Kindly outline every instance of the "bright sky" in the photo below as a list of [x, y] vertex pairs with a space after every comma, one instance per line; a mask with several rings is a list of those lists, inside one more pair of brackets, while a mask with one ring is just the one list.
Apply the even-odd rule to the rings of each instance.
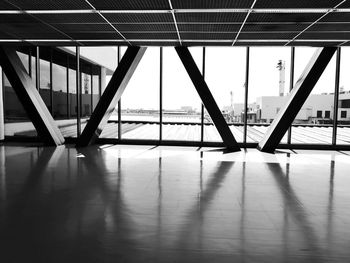
[[[244, 103], [245, 66], [246, 48], [240, 47], [206, 47], [206, 64], [205, 79], [220, 108], [231, 104], [230, 92], [233, 91], [233, 103]], [[285, 92], [289, 89], [289, 79], [291, 51], [289, 47], [250, 47], [249, 93], [248, 98], [249, 103], [255, 102], [258, 96], [279, 96], [279, 72], [276, 67], [279, 60], [285, 61]], [[149, 47], [146, 52], [128, 85], [122, 97], [122, 108], [128, 108], [159, 109], [159, 47]], [[178, 109], [182, 106], [190, 106], [200, 109], [200, 99], [173, 47], [164, 47], [163, 52], [163, 109]], [[335, 56], [334, 56], [312, 92], [313, 94], [328, 93], [334, 92], [335, 74]], [[295, 73], [294, 82], [296, 82], [316, 48], [298, 47], [295, 53]], [[195, 47], [190, 50], [198, 66], [202, 70], [202, 48]], [[350, 79], [342, 69], [340, 80], [340, 86], [344, 86], [345, 90], [350, 90]], [[350, 68], [350, 59], [341, 59], [341, 68]], [[350, 58], [350, 48], [342, 48], [342, 57]]]

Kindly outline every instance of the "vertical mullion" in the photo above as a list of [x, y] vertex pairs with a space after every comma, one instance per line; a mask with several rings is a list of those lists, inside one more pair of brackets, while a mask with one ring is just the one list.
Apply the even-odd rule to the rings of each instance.
[[69, 96], [69, 58], [67, 54], [66, 57], [66, 76], [67, 92], [66, 98], [67, 104], [67, 118], [70, 119], [70, 105], [69, 101], [70, 103]]
[[99, 95], [99, 99], [101, 98], [102, 94], [102, 79], [101, 68], [100, 66], [98, 77], [98, 84], [99, 82], [98, 86], [99, 85], [98, 89]]
[[[204, 105], [202, 101], [201, 108], [201, 143], [203, 143], [204, 139]], [[202, 58], [202, 71], [203, 79], [205, 79], [205, 73], [206, 51], [205, 47], [203, 47]]]
[[245, 146], [246, 148], [247, 138], [247, 123], [248, 105], [248, 92], [249, 74], [249, 68], [250, 52], [250, 48], [248, 47], [246, 47], [246, 65], [245, 84], [245, 88], [244, 107], [244, 117], [243, 121], [244, 126], [243, 133], [243, 143]]
[[[122, 130], [121, 115], [121, 97], [118, 103], [118, 139], [121, 140], [122, 138], [122, 132], [121, 128]], [[121, 57], [120, 54], [121, 50], [119, 45], [118, 47], [117, 58], [117, 63], [119, 64], [117, 64], [119, 67], [120, 57]]]
[[336, 62], [335, 85], [334, 98], [333, 117], [333, 125], [332, 144], [333, 146], [336, 145], [337, 137], [337, 128], [338, 116], [338, 112], [339, 92], [339, 87], [340, 69], [341, 49], [339, 46], [337, 50]]
[[28, 61], [28, 73], [31, 78], [32, 78], [32, 67], [31, 63], [32, 59], [32, 50], [33, 49], [29, 48]]
[[[293, 88], [294, 84], [294, 71], [295, 53], [295, 47], [291, 47], [291, 56], [290, 73], [290, 77], [289, 92], [291, 92]], [[292, 129], [292, 125], [291, 125], [288, 130], [287, 137], [287, 144], [291, 144]]]
[[40, 94], [40, 53], [39, 46], [37, 46], [36, 49], [36, 87]]
[[159, 120], [160, 124], [159, 131], [159, 140], [161, 143], [162, 139], [162, 133], [163, 115], [163, 47], [160, 47], [160, 57], [159, 64], [160, 62], [159, 79], [159, 90], [160, 94], [159, 101], [159, 106], [160, 110], [159, 115]]
[[90, 113], [90, 117], [93, 111], [93, 76], [92, 71], [93, 73], [92, 67], [90, 64], [90, 82], [91, 98], [91, 102]]
[[80, 47], [78, 46], [76, 46], [76, 105], [77, 123], [77, 138], [79, 138], [81, 133], [81, 112], [80, 103], [80, 97], [81, 91], [80, 86]]
[[53, 70], [52, 61], [52, 55], [53, 51], [51, 47], [50, 48], [50, 54], [49, 69], [50, 85], [50, 112], [53, 117], [53, 79], [52, 68]]

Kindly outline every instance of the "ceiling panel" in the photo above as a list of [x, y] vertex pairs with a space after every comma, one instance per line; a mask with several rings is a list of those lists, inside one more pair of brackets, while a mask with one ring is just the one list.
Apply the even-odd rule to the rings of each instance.
[[140, 41], [132, 41], [130, 42], [134, 45], [143, 46], [176, 46], [180, 45], [178, 41], [170, 42], [154, 41], [150, 42]]
[[338, 40], [350, 40], [350, 33], [348, 32], [329, 32], [331, 33], [325, 32], [305, 32], [300, 35], [299, 35], [297, 39], [322, 39], [333, 40], [331, 39]]
[[123, 13], [115, 14], [105, 14], [104, 15], [109, 22], [114, 23], [151, 23], [160, 22], [158, 23], [167, 22], [173, 22], [173, 18], [171, 13], [131, 13], [127, 14]]
[[266, 0], [257, 0], [255, 5], [254, 8], [332, 8], [334, 7], [342, 1], [340, 0], [290, 0], [286, 1]]
[[95, 23], [93, 24], [100, 23], [105, 23], [105, 21], [102, 17], [95, 13], [80, 13], [76, 14], [37, 14], [34, 16], [46, 22], [51, 24], [62, 23]]
[[284, 46], [287, 42], [288, 41], [276, 42], [254, 42], [256, 43], [252, 42], [236, 41], [238, 42], [235, 42], [234, 46], [253, 46], [251, 47], [258, 46]]
[[28, 10], [63, 10], [76, 9], [74, 10], [81, 9], [91, 9], [91, 7], [83, 0], [8, 0], [8, 1], [21, 9]]
[[118, 24], [114, 24], [114, 25], [118, 30], [123, 31], [168, 31], [172, 31], [172, 32], [176, 31], [176, 28], [173, 22], [169, 23], [142, 23], [132, 24], [128, 23], [124, 24], [120, 23]]
[[253, 2], [253, 0], [238, 0], [234, 1], [230, 0], [193, 0], [189, 1], [179, 0], [171, 0], [174, 9], [192, 9], [213, 8], [250, 8]]
[[17, 36], [21, 39], [67, 39], [68, 37], [63, 34], [62, 34], [55, 30], [50, 27], [43, 24], [36, 24], [35, 27], [32, 27], [31, 24], [27, 24], [23, 23], [25, 24], [0, 24], [0, 30], [2, 31], [11, 33]]
[[110, 31], [115, 31], [109, 24], [105, 23], [95, 24], [90, 24], [80, 23], [78, 24], [74, 23], [71, 23], [67, 24], [53, 24], [56, 28], [62, 31], [67, 32], [94, 32], [96, 33]]
[[116, 0], [103, 0], [105, 1], [97, 0], [92, 0], [88, 1], [97, 9], [102, 10], [169, 10], [170, 8], [168, 0], [130, 0], [126, 1]]
[[260, 40], [262, 39], [275, 40], [283, 39], [289, 40], [293, 38], [296, 34], [295, 32], [278, 33], [274, 32], [257, 32], [253, 33], [249, 32], [241, 32], [238, 37], [238, 40], [252, 40], [256, 39]]
[[308, 31], [350, 31], [350, 22], [348, 23], [320, 23], [320, 22], [318, 23], [313, 25]]
[[97, 34], [95, 33], [97, 32], [70, 32], [69, 35], [70, 36], [74, 39], [89, 39], [93, 40], [97, 39], [107, 39], [105, 40], [111, 39], [109, 40], [118, 39], [124, 39], [116, 32], [101, 32]]
[[306, 41], [300, 42], [296, 41], [288, 44], [288, 46], [309, 46], [320, 47], [337, 46], [342, 43], [340, 42], [322, 42], [310, 41]]
[[256, 23], [252, 24], [250, 23], [246, 23], [243, 28], [243, 31], [249, 31], [247, 32], [254, 31], [276, 31], [281, 32], [286, 31], [295, 32], [299, 32], [305, 29], [310, 23], [302, 24], [292, 23], [288, 24], [272, 23]]
[[178, 38], [177, 34], [176, 32], [158, 33], [129, 33], [131, 32], [125, 33], [124, 31], [123, 35], [124, 35], [126, 39], [170, 39], [177, 40]]
[[4, 1], [0, 1], [0, 10], [16, 10], [17, 8], [13, 5]]
[[249, 22], [292, 22], [296, 23], [303, 22], [313, 22], [320, 18], [323, 15], [319, 13], [251, 13], [246, 21]]
[[34, 27], [34, 24], [40, 23], [39, 21], [32, 16], [25, 14], [0, 14], [0, 24], [8, 24], [17, 23], [15, 24], [22, 23], [26, 23], [33, 24]]
[[206, 32], [236, 32], [240, 29], [241, 25], [241, 23], [233, 24], [187, 24], [179, 23], [178, 25], [179, 31], [187, 31]]
[[6, 33], [7, 29], [3, 30], [4, 28], [0, 26], [1, 30], [0, 28], [0, 39], [15, 39], [19, 38], [15, 35], [8, 33]]
[[350, 22], [350, 14], [348, 13], [333, 12], [328, 14], [325, 17], [320, 20], [320, 22]]
[[186, 40], [184, 39], [195, 40], [231, 40], [233, 41], [236, 35], [236, 33], [217, 33], [213, 32], [203, 33], [205, 32], [198, 33], [194, 33], [180, 32], [180, 35], [181, 39]]
[[206, 41], [201, 42], [183, 41], [182, 43], [187, 46], [232, 46], [232, 42], [231, 41], [229, 42], [219, 42], [221, 41], [213, 42], [204, 42]]
[[187, 23], [198, 22], [205, 23], [203, 22], [212, 23], [235, 22], [243, 22], [246, 16], [246, 13], [175, 13], [176, 19], [178, 23]]
[[340, 5], [338, 8], [350, 8], [350, 1], [348, 0], [347, 1]]

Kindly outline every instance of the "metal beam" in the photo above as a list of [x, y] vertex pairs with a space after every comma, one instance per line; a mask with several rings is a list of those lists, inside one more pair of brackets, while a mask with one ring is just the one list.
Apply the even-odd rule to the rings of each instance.
[[250, 53], [250, 47], [246, 47], [246, 60], [245, 79], [245, 83], [244, 88], [245, 88], [244, 107], [244, 116], [243, 121], [244, 125], [243, 134], [243, 143], [246, 144], [247, 140], [247, 123], [248, 105], [248, 100], [249, 82], [249, 71]]
[[80, 47], [78, 46], [76, 46], [76, 109], [77, 127], [77, 137], [78, 139], [81, 133], [81, 82], [80, 63]]
[[114, 73], [111, 79], [101, 97], [97, 105], [81, 135], [77, 142], [77, 147], [81, 147], [86, 146], [91, 144], [98, 138], [106, 124], [109, 118], [113, 112], [125, 89], [130, 79], [135, 71], [137, 66], [146, 50], [146, 47], [142, 47], [130, 46], [126, 51], [120, 63]]
[[[292, 90], [294, 85], [294, 72], [295, 54], [295, 47], [291, 47], [291, 58], [290, 71], [290, 75], [289, 92], [293, 91]], [[292, 126], [290, 126], [288, 130], [287, 139], [287, 144], [291, 144], [292, 132]]]
[[339, 91], [340, 71], [340, 66], [341, 52], [341, 48], [339, 47], [337, 48], [336, 63], [336, 67], [335, 86], [334, 96], [333, 115], [333, 126], [332, 141], [332, 145], [336, 145], [337, 141], [337, 135], [338, 117], [338, 113], [339, 95]]
[[259, 142], [258, 148], [260, 151], [273, 153], [278, 145], [300, 110], [320, 77], [337, 49], [336, 47], [326, 47], [316, 50], [316, 51], [293, 88], [290, 94], [287, 102], [275, 118], [261, 142]]
[[28, 116], [37, 130], [38, 135], [45, 144], [50, 145], [61, 145], [64, 143], [64, 139], [54, 120], [49, 112], [37, 89], [35, 84], [28, 74], [14, 48], [6, 47], [0, 47], [0, 63], [8, 79], [16, 93], [18, 98], [22, 104]]
[[226, 147], [233, 151], [241, 151], [225, 120], [222, 115], [220, 110], [215, 101], [207, 85], [194, 60], [187, 47], [175, 47], [175, 49], [194, 85], [201, 99], [209, 114], [221, 137]]

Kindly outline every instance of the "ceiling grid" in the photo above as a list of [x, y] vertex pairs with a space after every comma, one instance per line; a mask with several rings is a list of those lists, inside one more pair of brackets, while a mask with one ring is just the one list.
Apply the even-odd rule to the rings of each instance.
[[6, 0], [0, 3], [0, 30], [3, 34], [0, 38], [0, 43], [33, 43], [41, 45], [109, 45], [183, 46], [272, 46], [331, 46], [350, 45], [350, 0], [287, 0], [283, 1], [269, 0], [132, 0], [125, 1], [101, 0]]

